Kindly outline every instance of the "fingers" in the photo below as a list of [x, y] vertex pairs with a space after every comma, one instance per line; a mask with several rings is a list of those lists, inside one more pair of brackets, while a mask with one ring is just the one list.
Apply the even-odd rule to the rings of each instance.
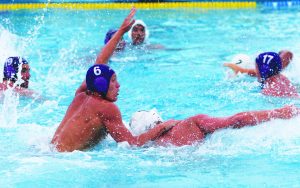
[[126, 17], [130, 20], [131, 20], [135, 14], [136, 13], [136, 9], [133, 7], [130, 12], [128, 16]]

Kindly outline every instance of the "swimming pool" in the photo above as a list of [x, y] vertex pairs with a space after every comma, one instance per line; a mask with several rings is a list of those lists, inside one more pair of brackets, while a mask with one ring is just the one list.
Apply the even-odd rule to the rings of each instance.
[[[8, 92], [1, 103], [0, 128], [0, 166], [0, 187], [52, 187], [56, 186], [75, 187], [163, 187], [170, 186], [181, 187], [187, 185], [195, 187], [261, 187], [298, 187], [300, 183], [300, 136], [299, 117], [289, 120], [276, 120], [254, 127], [221, 130], [208, 137], [204, 142], [179, 148], [171, 147], [156, 147], [130, 148], [125, 144], [117, 144], [109, 138], [92, 150], [85, 152], [62, 153], [51, 152], [48, 144], [74, 95], [75, 90], [84, 79], [86, 70], [93, 62], [103, 43], [104, 35], [108, 29], [118, 26], [129, 10], [93, 10], [89, 11], [71, 10], [27, 10], [0, 12], [0, 63], [9, 55], [21, 54], [30, 62], [32, 73], [30, 88], [41, 93], [43, 100], [33, 100], [21, 97], [15, 102]], [[121, 87], [118, 103], [124, 118], [127, 123], [132, 113], [138, 110], [156, 108], [164, 119], [174, 118], [181, 119], [199, 113], [203, 113], [216, 116], [226, 116], [242, 111], [268, 109], [299, 101], [266, 97], [259, 94], [259, 86], [255, 79], [243, 76], [232, 79], [226, 77], [226, 69], [221, 65], [238, 53], [250, 54], [254, 58], [257, 53], [263, 51], [278, 51], [282, 49], [288, 49], [294, 52], [295, 60], [284, 73], [298, 86], [300, 82], [299, 74], [300, 70], [299, 60], [300, 42], [298, 21], [300, 17], [299, 8], [275, 10], [259, 8], [239, 10], [138, 10], [136, 17], [143, 19], [150, 29], [150, 43], [163, 45], [168, 49], [147, 51], [136, 49], [126, 51], [113, 57], [110, 65], [116, 70]]]

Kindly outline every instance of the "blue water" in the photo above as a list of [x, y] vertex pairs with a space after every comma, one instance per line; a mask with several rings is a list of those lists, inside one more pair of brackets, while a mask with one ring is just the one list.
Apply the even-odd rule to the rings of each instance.
[[[154, 147], [132, 148], [125, 143], [117, 144], [109, 137], [93, 149], [85, 152], [59, 153], [51, 151], [49, 143], [67, 108], [73, 98], [75, 91], [85, 77], [86, 70], [95, 60], [97, 54], [103, 45], [104, 36], [107, 30], [120, 25], [128, 10], [100, 10], [90, 11], [46, 10], [0, 12], [0, 68], [7, 56], [20, 55], [24, 57], [30, 62], [32, 75], [29, 88], [41, 93], [41, 99], [31, 99], [13, 96], [7, 91], [0, 106], [0, 183], [1, 187], [162, 187], [170, 186], [181, 187], [188, 185], [194, 187], [300, 187], [300, 116], [290, 120], [276, 120], [253, 127], [238, 129], [225, 129], [207, 137], [205, 141], [192, 146], [178, 147]], [[228, 78], [228, 70], [221, 65], [229, 61], [235, 54], [244, 53], [254, 58], [257, 53], [264, 51], [278, 51], [282, 49], [289, 49], [296, 55], [292, 64], [284, 72], [299, 89], [300, 77], [299, 53], [300, 47], [299, 22], [300, 14], [298, 9], [272, 10], [259, 8], [248, 10], [138, 10], [136, 18], [144, 20], [150, 30], [149, 43], [165, 45], [166, 50], [127, 49], [123, 52], [112, 57], [110, 65], [116, 70], [121, 87], [118, 103], [125, 122], [129, 121], [132, 113], [138, 110], [156, 108], [164, 119], [181, 119], [200, 113], [216, 116], [227, 116], [241, 111], [271, 109], [299, 101], [266, 97], [260, 94], [259, 86], [255, 79], [245, 76]]]

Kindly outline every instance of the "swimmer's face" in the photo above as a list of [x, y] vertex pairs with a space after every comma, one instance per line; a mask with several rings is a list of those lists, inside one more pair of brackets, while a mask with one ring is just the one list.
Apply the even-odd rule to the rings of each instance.
[[131, 33], [132, 37], [131, 35], [132, 39], [132, 44], [135, 45], [139, 45], [143, 43], [145, 39], [145, 30], [144, 26], [143, 26], [139, 24], [135, 25], [132, 29], [132, 35]]
[[31, 78], [30, 71], [30, 66], [27, 64], [23, 64], [22, 66], [21, 73], [21, 77], [22, 75], [21, 79], [24, 81], [21, 85], [21, 87], [28, 88], [29, 82], [30, 76]]
[[108, 91], [106, 95], [106, 99], [113, 102], [117, 101], [117, 99], [119, 92], [120, 85], [117, 80], [116, 74], [112, 74], [114, 75], [111, 77]]

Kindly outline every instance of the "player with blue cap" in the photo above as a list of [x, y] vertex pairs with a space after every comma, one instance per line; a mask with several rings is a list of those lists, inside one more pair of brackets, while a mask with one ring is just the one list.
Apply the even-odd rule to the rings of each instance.
[[8, 58], [7, 58], [4, 64], [3, 75], [3, 80], [2, 87], [5, 89], [7, 84], [11, 86], [12, 87], [15, 82], [19, 80], [18, 76], [21, 76], [22, 82], [19, 86], [22, 88], [28, 88], [29, 81], [30, 77], [30, 68], [28, 63], [26, 60], [26, 59], [19, 57], [10, 57]]
[[10, 80], [14, 82], [18, 79], [17, 75], [19, 71], [19, 66], [24, 64], [28, 64], [28, 63], [24, 58], [16, 57], [11, 57], [7, 58], [4, 64], [3, 76], [3, 80]]
[[[156, 125], [152, 128], [137, 136], [133, 135], [126, 127], [123, 122], [120, 110], [114, 102], [116, 101], [120, 86], [117, 80], [114, 71], [105, 65], [111, 57], [118, 42], [124, 34], [130, 29], [134, 22], [132, 19], [135, 13], [134, 7], [125, 19], [119, 30], [115, 34], [113, 38], [102, 50], [98, 56], [94, 65], [88, 69], [85, 80], [78, 89], [73, 100], [68, 108], [64, 117], [57, 129], [51, 142], [59, 152], [71, 152], [75, 150], [85, 150], [91, 148], [96, 145], [101, 141], [109, 134], [117, 142], [126, 142], [130, 145], [141, 146], [150, 141], [157, 141], [165, 145], [172, 144], [177, 146], [188, 145], [204, 139], [206, 135], [210, 134], [219, 129], [224, 128], [233, 127], [238, 128], [251, 125], [255, 125], [262, 122], [268, 121], [274, 118], [290, 118], [300, 113], [300, 109], [293, 106], [288, 106], [280, 109], [239, 113], [235, 115], [227, 117], [210, 117], [204, 114], [199, 114], [183, 120], [170, 120]], [[156, 124], [161, 120], [157, 119]], [[165, 134], [167, 137], [162, 138]]]
[[282, 59], [281, 59], [279, 54], [274, 52], [266, 52], [259, 54], [256, 59], [256, 71], [258, 74], [258, 81], [261, 82], [262, 93], [265, 95], [280, 97], [299, 97], [299, 95], [296, 89], [289, 80], [288, 78], [281, 74], [280, 73], [282, 70]]
[[256, 64], [258, 69], [259, 75], [260, 73], [261, 81], [263, 82], [268, 78], [269, 78], [272, 76], [279, 74], [282, 69], [282, 63], [279, 54], [278, 54], [274, 52], [266, 52], [258, 55], [256, 59]]
[[[254, 77], [258, 77], [258, 73], [256, 69], [251, 66], [252, 63], [250, 57], [244, 54], [238, 54], [233, 60], [231, 63], [224, 63], [224, 66], [231, 68], [236, 74], [239, 73], [244, 73]], [[267, 56], [270, 55], [270, 57], [274, 55], [275, 59], [272, 60], [280, 61], [278, 60], [278, 56], [279, 56], [281, 63], [281, 68], [282, 70], [286, 68], [291, 62], [293, 58], [293, 54], [291, 51], [287, 50], [282, 50], [278, 52], [278, 54], [274, 52], [266, 52], [261, 54], [261, 55], [260, 63], [262, 63], [264, 59], [262, 58], [263, 54]], [[263, 70], [264, 74], [266, 71]]]
[[[110, 29], [106, 34], [104, 41], [105, 46], [117, 31], [116, 29]], [[126, 43], [124, 39], [122, 38], [124, 37], [122, 37], [117, 46], [115, 50], [116, 51], [121, 51], [125, 49]]]

